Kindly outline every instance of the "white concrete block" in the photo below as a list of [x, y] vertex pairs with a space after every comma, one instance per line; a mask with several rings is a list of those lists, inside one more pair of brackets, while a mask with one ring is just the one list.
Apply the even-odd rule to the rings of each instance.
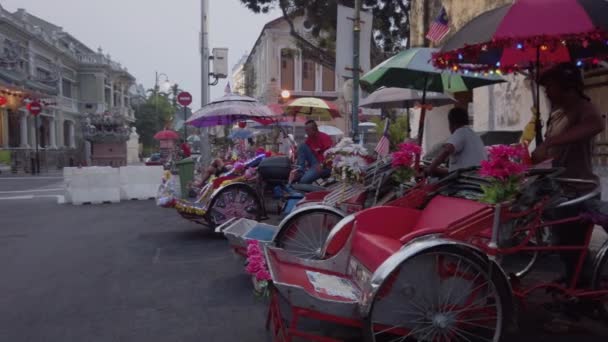
[[86, 167], [84, 168], [72, 168], [64, 169], [65, 197], [66, 202], [70, 202], [74, 204], [79, 204], [90, 203], [95, 204], [107, 202], [116, 203], [120, 201], [120, 190], [119, 169], [108, 167]]
[[120, 187], [121, 199], [125, 200], [134, 199], [148, 199], [153, 198], [156, 196], [163, 173], [163, 166], [127, 166], [120, 168]]

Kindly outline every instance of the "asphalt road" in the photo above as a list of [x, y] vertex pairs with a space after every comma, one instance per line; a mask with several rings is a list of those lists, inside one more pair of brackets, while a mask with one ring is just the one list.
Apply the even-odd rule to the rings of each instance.
[[[147, 342], [190, 341], [268, 341], [268, 336], [264, 328], [267, 304], [253, 295], [250, 279], [244, 274], [242, 261], [232, 255], [224, 239], [182, 219], [170, 210], [156, 207], [152, 201], [129, 201], [118, 204], [78, 206], [56, 204], [51, 198], [36, 197], [28, 200], [0, 200], [0, 342], [46, 342], [143, 341]], [[542, 315], [532, 311], [524, 311], [524, 332], [507, 339], [520, 342], [547, 339], [554, 341], [572, 341], [579, 338], [588, 341], [605, 341], [607, 334], [595, 325], [580, 324], [590, 332], [562, 336], [546, 335], [541, 332]]]

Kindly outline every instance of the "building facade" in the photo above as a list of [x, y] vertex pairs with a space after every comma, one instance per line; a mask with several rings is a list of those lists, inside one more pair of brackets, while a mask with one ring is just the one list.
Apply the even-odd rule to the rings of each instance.
[[[263, 29], [245, 63], [245, 67], [252, 67], [255, 86], [253, 90], [253, 96], [265, 103], [277, 103], [283, 90], [289, 90], [292, 98], [312, 96], [334, 100], [338, 97], [336, 76], [334, 70], [327, 68], [304, 56], [291, 35], [289, 26], [285, 19], [279, 18], [266, 24]], [[300, 17], [294, 19], [294, 25], [305, 37], [307, 33], [303, 23], [304, 19]]]
[[[130, 103], [131, 96], [129, 90], [135, 83], [134, 77], [123, 67], [100, 49], [94, 51], [58, 26], [30, 14], [21, 8], [12, 14], [0, 7], [0, 102], [6, 102], [0, 108], [0, 150], [5, 154], [10, 154], [11, 165], [14, 171], [30, 171], [36, 141], [40, 149], [41, 169], [60, 168], [64, 166], [86, 164], [91, 148], [84, 138], [82, 127], [85, 115], [110, 113], [122, 116], [128, 124], [133, 123], [135, 119]], [[35, 121], [25, 108], [30, 101], [39, 101], [44, 108], [38, 119], [38, 128]]]

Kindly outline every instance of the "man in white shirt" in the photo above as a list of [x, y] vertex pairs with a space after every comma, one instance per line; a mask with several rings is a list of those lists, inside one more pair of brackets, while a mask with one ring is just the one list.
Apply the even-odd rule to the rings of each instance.
[[[468, 112], [462, 108], [456, 107], [451, 109], [448, 115], [449, 128], [452, 134], [445, 143], [441, 152], [432, 162], [430, 166], [425, 169], [425, 174], [433, 176], [442, 177], [455, 170], [476, 166], [480, 166], [482, 160], [487, 158], [486, 150], [482, 140], [469, 126]], [[446, 169], [439, 166], [449, 158], [449, 168]]]

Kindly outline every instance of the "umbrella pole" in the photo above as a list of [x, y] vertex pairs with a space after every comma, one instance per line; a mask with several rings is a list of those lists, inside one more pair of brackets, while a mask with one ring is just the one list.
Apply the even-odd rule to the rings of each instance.
[[537, 115], [535, 124], [536, 142], [536, 146], [540, 146], [543, 142], [542, 131], [542, 124], [540, 112], [540, 47], [537, 47], [536, 54], [536, 90], [535, 99], [536, 115]]
[[424, 130], [424, 126], [426, 113], [426, 99], [427, 85], [428, 75], [426, 75], [424, 81], [423, 95], [422, 97], [421, 110], [419, 122], [418, 137], [418, 143], [421, 147], [422, 146], [422, 142]]

